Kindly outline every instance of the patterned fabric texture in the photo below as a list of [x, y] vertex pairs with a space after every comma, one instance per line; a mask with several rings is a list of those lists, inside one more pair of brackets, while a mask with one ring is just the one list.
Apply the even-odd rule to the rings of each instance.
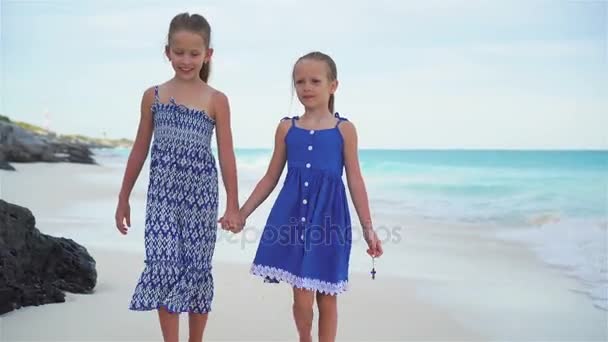
[[145, 267], [136, 286], [129, 308], [133, 310], [155, 310], [161, 307], [172, 313], [186, 312], [206, 313], [211, 310], [214, 288], [211, 264], [216, 240], [218, 196], [218, 179], [215, 160], [210, 147], [215, 121], [203, 111], [189, 108], [177, 103], [172, 97], [168, 103], [160, 103], [157, 86], [152, 110], [154, 118], [154, 138], [151, 149], [150, 173], [146, 206], [145, 233]]

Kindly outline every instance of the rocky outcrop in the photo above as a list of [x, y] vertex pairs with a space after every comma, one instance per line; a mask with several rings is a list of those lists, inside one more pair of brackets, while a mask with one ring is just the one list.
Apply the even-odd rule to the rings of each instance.
[[63, 302], [65, 297], [64, 291], [75, 293], [91, 293], [95, 287], [97, 279], [96, 264], [85, 248], [70, 239], [53, 237], [42, 233], [35, 227], [35, 219], [30, 210], [0, 200], [0, 315], [24, 306], [39, 305], [50, 303]]
[[0, 169], [8, 170], [13, 169], [8, 162], [67, 162], [91, 164], [96, 164], [89, 146], [83, 144], [70, 142], [65, 142], [58, 139], [52, 134], [42, 135], [29, 131], [13, 123], [7, 122], [0, 122]]
[[6, 160], [5, 154], [4, 153], [0, 147], [0, 170], [6, 170], [13, 171], [15, 170]]

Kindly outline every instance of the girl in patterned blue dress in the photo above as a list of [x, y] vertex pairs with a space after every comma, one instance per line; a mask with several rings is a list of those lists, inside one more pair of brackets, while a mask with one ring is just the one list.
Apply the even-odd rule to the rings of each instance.
[[178, 341], [179, 313], [189, 312], [189, 341], [201, 341], [215, 290], [212, 274], [212, 260], [216, 239], [218, 216], [218, 178], [215, 159], [210, 146], [213, 133], [216, 128], [219, 160], [227, 198], [226, 211], [222, 219], [222, 228], [234, 230], [241, 224], [238, 210], [236, 165], [232, 142], [229, 104], [226, 95], [207, 84], [210, 61], [213, 51], [210, 47], [210, 25], [201, 15], [184, 13], [174, 17], [170, 24], [165, 52], [175, 72], [174, 77], [163, 84], [149, 88], [143, 95], [141, 106], [141, 117], [137, 134], [126, 168], [115, 217], [117, 229], [126, 235], [130, 222], [129, 196], [148, 154], [152, 138], [149, 185], [147, 195], [145, 225], [145, 267], [136, 286], [130, 305], [131, 310], [157, 310], [164, 341]]
[[334, 341], [337, 331], [337, 295], [347, 289], [349, 260], [351, 245], [351, 224], [345, 188], [342, 179], [342, 172], [345, 168], [352, 200], [357, 211], [368, 247], [368, 255], [378, 257], [384, 252], [372, 225], [367, 195], [358, 160], [357, 137], [354, 125], [337, 114], [333, 115], [334, 93], [338, 85], [336, 65], [328, 55], [318, 52], [312, 52], [300, 58], [296, 63], [292, 73], [294, 86], [299, 100], [305, 108], [304, 115], [285, 118], [279, 123], [275, 136], [275, 146], [268, 170], [241, 209], [242, 219], [248, 217], [267, 197], [275, 187], [287, 161], [288, 170], [283, 186], [269, 215], [251, 270], [253, 274], [263, 277], [267, 282], [287, 281], [293, 288], [293, 315], [301, 341], [310, 341], [313, 316], [313, 305], [316, 297], [319, 312], [319, 341]]

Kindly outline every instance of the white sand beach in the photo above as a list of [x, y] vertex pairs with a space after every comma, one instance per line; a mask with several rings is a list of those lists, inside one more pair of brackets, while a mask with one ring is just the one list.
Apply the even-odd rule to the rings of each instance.
[[[594, 307], [588, 298], [570, 290], [575, 279], [567, 278], [541, 262], [523, 245], [491, 238], [482, 227], [458, 225], [446, 227], [411, 218], [402, 218], [407, 224], [400, 241], [385, 244], [385, 257], [377, 262], [378, 276], [374, 281], [363, 270], [370, 269], [362, 246], [354, 245], [350, 290], [339, 298], [338, 341], [481, 341], [498, 340], [521, 341], [604, 341], [608, 339], [607, 312]], [[143, 207], [145, 199], [145, 169], [132, 197], [133, 229], [126, 238], [118, 234], [113, 224], [115, 199], [122, 176], [122, 168], [104, 165], [38, 164], [14, 164], [16, 172], [0, 172], [0, 198], [28, 208], [36, 215], [38, 229], [47, 234], [72, 238], [86, 247], [97, 262], [98, 283], [92, 295], [67, 295], [65, 303], [23, 308], [0, 316], [0, 341], [161, 341], [160, 329], [154, 312], [132, 312], [127, 309], [131, 294], [143, 265]], [[291, 317], [291, 290], [286, 284], [266, 284], [249, 274], [248, 256], [255, 250], [255, 242], [249, 242], [244, 252], [241, 246], [221, 240], [217, 245], [214, 272], [216, 293], [205, 337], [210, 341], [296, 341], [297, 335]], [[181, 338], [187, 340], [187, 315], [182, 315]], [[252, 220], [258, 224], [267, 212], [266, 204]], [[253, 184], [240, 186], [245, 197]]]

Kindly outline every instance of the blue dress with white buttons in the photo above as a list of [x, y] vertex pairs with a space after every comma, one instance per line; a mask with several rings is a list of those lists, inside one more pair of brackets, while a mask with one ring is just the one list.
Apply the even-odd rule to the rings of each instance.
[[292, 123], [285, 137], [288, 170], [281, 190], [271, 210], [250, 272], [264, 278], [268, 282], [286, 282], [295, 287], [333, 295], [341, 293], [347, 289], [349, 261], [352, 237], [350, 217], [346, 193], [342, 178], [344, 166], [343, 153], [343, 138], [339, 129], [339, 124], [347, 119], [341, 117], [336, 113], [337, 122], [334, 128], [318, 130], [308, 130], [297, 126], [298, 116], [291, 118]]

